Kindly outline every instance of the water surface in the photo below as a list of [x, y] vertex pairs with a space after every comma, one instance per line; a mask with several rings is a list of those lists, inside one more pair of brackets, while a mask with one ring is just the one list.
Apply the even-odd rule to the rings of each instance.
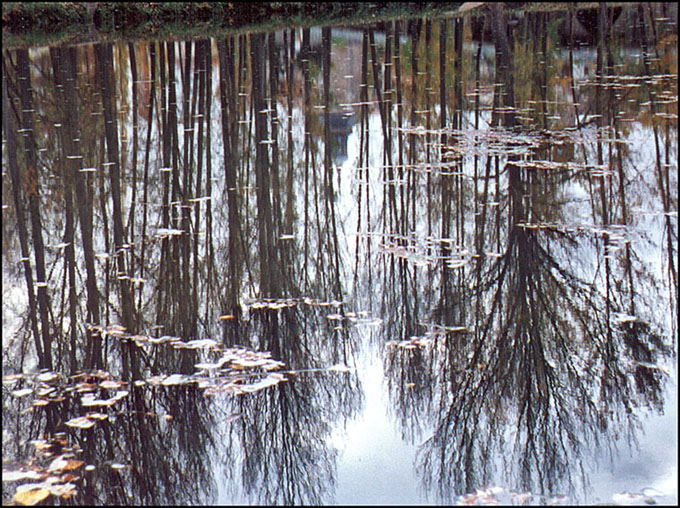
[[18, 49], [3, 54], [3, 502], [45, 499], [82, 504], [335, 504], [516, 503], [677, 502], [677, 8], [668, 4], [632, 5], [616, 10], [510, 14], [492, 5], [459, 18], [398, 20], [353, 27], [300, 28], [215, 39], [137, 41]]

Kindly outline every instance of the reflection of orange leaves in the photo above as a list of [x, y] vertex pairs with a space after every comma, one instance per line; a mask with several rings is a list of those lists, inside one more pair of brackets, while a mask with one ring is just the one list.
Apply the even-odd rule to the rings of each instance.
[[47, 472], [68, 471], [74, 471], [78, 469], [84, 465], [84, 461], [69, 459], [65, 459], [62, 457], [58, 457], [52, 462], [48, 468]]
[[65, 466], [61, 469], [64, 471], [71, 471], [76, 470], [83, 466], [85, 462], [78, 460], [67, 460]]
[[676, 45], [677, 43], [677, 33], [668, 33], [657, 42], [657, 49], [662, 49], [667, 45]]
[[677, 54], [672, 51], [667, 50], [661, 55], [660, 60], [661, 66], [665, 73], [670, 74], [678, 74], [678, 63]]
[[37, 195], [38, 189], [37, 171], [33, 168], [29, 168], [25, 173], [25, 177], [23, 180], [23, 185], [25, 193], [29, 196], [33, 196]]

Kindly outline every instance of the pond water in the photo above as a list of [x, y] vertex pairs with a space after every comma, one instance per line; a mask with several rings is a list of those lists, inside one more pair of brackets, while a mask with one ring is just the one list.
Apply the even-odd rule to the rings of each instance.
[[3, 54], [3, 360], [3, 503], [118, 504], [512, 504], [677, 503], [677, 7], [673, 4], [631, 4], [621, 9], [512, 13], [495, 6], [472, 9], [465, 17], [401, 19], [358, 26], [303, 28], [191, 40], [124, 41], [7, 50]]

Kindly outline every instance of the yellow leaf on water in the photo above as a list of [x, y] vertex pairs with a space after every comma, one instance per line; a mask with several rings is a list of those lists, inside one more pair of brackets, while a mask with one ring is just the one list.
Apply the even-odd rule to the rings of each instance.
[[23, 490], [18, 489], [14, 496], [14, 501], [22, 505], [32, 506], [42, 501], [48, 497], [51, 493], [49, 488], [41, 487], [34, 488]]

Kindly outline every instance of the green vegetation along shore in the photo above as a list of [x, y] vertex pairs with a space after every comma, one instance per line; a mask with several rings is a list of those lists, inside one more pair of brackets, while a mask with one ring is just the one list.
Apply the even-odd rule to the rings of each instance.
[[9, 47], [43, 44], [86, 42], [124, 37], [129, 38], [180, 37], [254, 30], [266, 30], [289, 26], [307, 26], [328, 23], [362, 23], [418, 15], [454, 12], [462, 2], [235, 2], [231, 3], [201, 2], [196, 3], [144, 2], [4, 2], [2, 6], [3, 43]]

